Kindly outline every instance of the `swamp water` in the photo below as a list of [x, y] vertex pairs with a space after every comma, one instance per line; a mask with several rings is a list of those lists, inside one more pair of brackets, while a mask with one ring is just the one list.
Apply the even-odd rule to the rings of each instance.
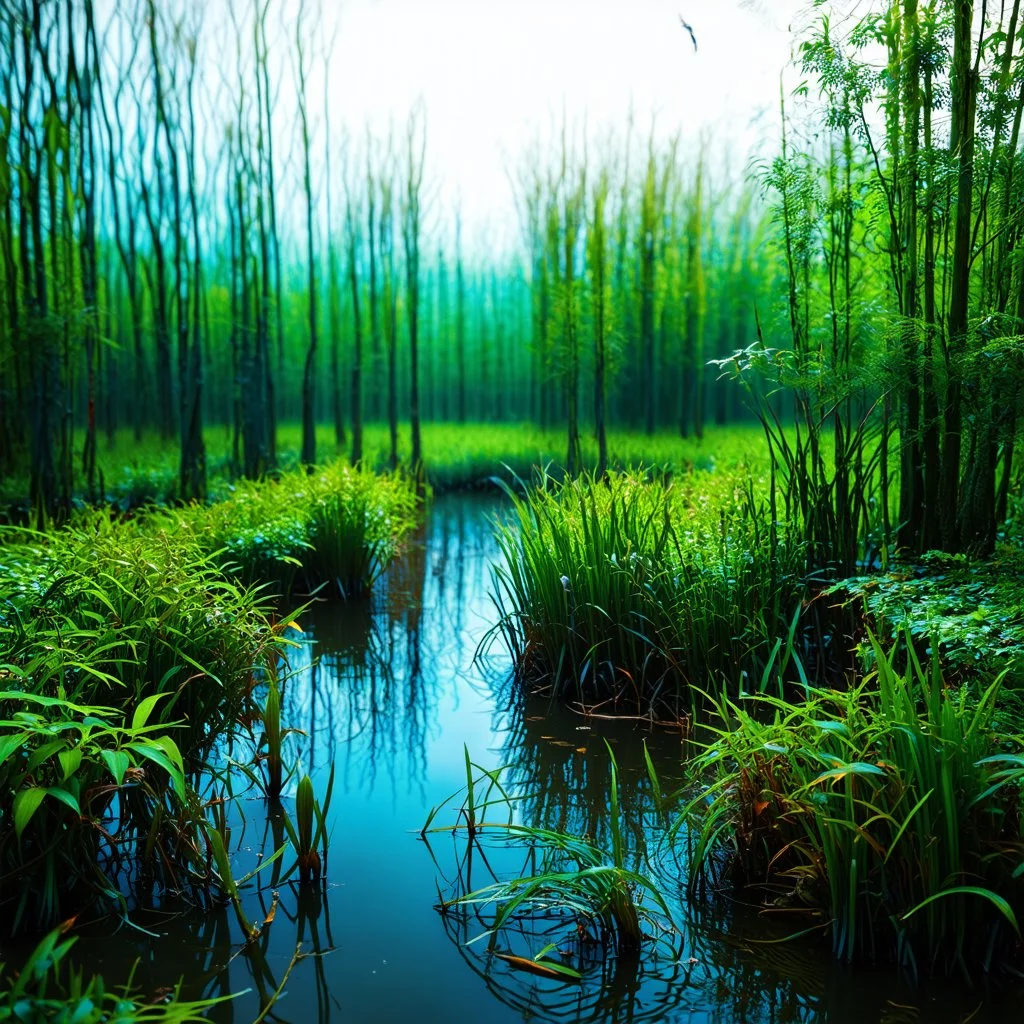
[[[681, 870], [668, 853], [657, 855], [655, 870], [681, 933], [631, 963], [577, 943], [575, 964], [584, 968], [581, 984], [563, 984], [522, 972], [488, 953], [486, 938], [466, 944], [485, 931], [494, 910], [437, 912], [438, 890], [447, 898], [460, 871], [474, 888], [532, 871], [528, 852], [487, 837], [469, 852], [465, 833], [418, 836], [429, 810], [465, 785], [464, 745], [477, 765], [510, 766], [504, 778], [514, 792], [528, 795], [516, 812], [520, 821], [591, 836], [607, 846], [610, 741], [619, 764], [623, 822], [631, 850], [660, 837], [643, 760], [643, 742], [670, 789], [685, 751], [681, 734], [632, 722], [591, 719], [518, 698], [508, 683], [510, 664], [498, 642], [480, 660], [473, 657], [494, 622], [489, 566], [496, 553], [490, 523], [502, 507], [495, 498], [460, 494], [435, 500], [421, 537], [389, 572], [369, 602], [316, 607], [301, 617], [308, 644], [290, 654], [291, 676], [284, 685], [283, 723], [306, 733], [288, 741], [322, 796], [332, 765], [336, 776], [329, 814], [331, 842], [324, 883], [317, 893], [301, 894], [293, 879], [279, 886], [280, 904], [255, 945], [242, 953], [241, 930], [230, 905], [185, 910], [175, 905], [140, 919], [153, 937], [127, 926], [83, 936], [75, 950], [78, 963], [114, 983], [126, 978], [137, 958], [134, 982], [152, 996], [184, 979], [184, 997], [242, 994], [211, 1012], [214, 1021], [251, 1024], [274, 991], [282, 993], [266, 1019], [301, 1024], [370, 1024], [546, 1021], [782, 1024], [786, 1022], [994, 1022], [1024, 1018], [1019, 997], [950, 985], [915, 990], [887, 972], [838, 967], [823, 948], [784, 942], [788, 923], [759, 915], [735, 898], [724, 898], [696, 921], [681, 896]], [[283, 827], [268, 817], [262, 799], [242, 796], [232, 829], [239, 878], [283, 841]], [[496, 947], [529, 956], [567, 933], [540, 920], [502, 937]], [[245, 889], [244, 910], [251, 921], [263, 922], [274, 903], [268, 867]], [[455, 823], [459, 799], [440, 812], [434, 825]], [[306, 956], [285, 975], [299, 944]]]

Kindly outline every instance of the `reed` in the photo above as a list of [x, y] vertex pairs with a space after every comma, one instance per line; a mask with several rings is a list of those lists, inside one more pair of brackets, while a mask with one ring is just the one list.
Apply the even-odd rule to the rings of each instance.
[[635, 474], [614, 474], [603, 482], [587, 476], [558, 483], [545, 478], [521, 497], [510, 492], [513, 511], [510, 523], [497, 523], [497, 536], [503, 559], [493, 572], [500, 621], [497, 631], [511, 651], [522, 678], [590, 706], [605, 701], [626, 702], [645, 707], [661, 702], [680, 712], [691, 707], [692, 690], [727, 682], [735, 689], [774, 686], [784, 665], [777, 646], [781, 637], [791, 658], [797, 651], [794, 616], [805, 593], [799, 543], [790, 542], [783, 527], [770, 524], [750, 478], [741, 473], [694, 473], [669, 483]]
[[898, 656], [871, 639], [876, 667], [847, 690], [812, 689], [803, 704], [764, 695], [720, 703], [714, 739], [695, 766], [706, 787], [685, 809], [674, 830], [690, 829], [691, 894], [701, 882], [724, 873], [760, 891], [766, 905], [804, 922], [796, 928], [828, 932], [836, 956], [894, 962], [912, 972], [988, 969], [1011, 957], [1017, 947], [1024, 894], [1020, 868], [1024, 851], [1020, 766], [1024, 737], [1001, 727], [1001, 676], [982, 689], [945, 686], [938, 661], [922, 664], [908, 644]]

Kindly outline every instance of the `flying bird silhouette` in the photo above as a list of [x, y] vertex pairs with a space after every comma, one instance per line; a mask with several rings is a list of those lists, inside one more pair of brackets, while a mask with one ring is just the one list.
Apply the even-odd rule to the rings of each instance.
[[696, 53], [698, 48], [697, 41], [693, 27], [685, 20], [680, 13], [679, 18], [681, 24], [688, 34], [693, 44], [694, 50]]

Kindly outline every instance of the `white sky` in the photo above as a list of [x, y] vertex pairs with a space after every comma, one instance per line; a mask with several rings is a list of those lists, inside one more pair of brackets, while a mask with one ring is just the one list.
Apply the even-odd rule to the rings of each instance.
[[[358, 138], [368, 122], [378, 136], [386, 134], [390, 117], [403, 129], [410, 107], [419, 99], [426, 105], [428, 128], [428, 173], [446, 204], [458, 193], [468, 224], [506, 222], [512, 199], [506, 168], [515, 165], [539, 130], [546, 137], [565, 109], [571, 123], [586, 120], [592, 134], [604, 135], [610, 127], [624, 132], [631, 104], [635, 113], [636, 131], [645, 134], [655, 113], [660, 134], [683, 131], [684, 145], [707, 129], [720, 152], [731, 149], [738, 171], [757, 142], [774, 136], [780, 72], [791, 54], [790, 23], [810, 6], [807, 0], [324, 0], [326, 21], [340, 21], [330, 80], [332, 130], [343, 125]], [[699, 43], [696, 53], [679, 21], [681, 13], [693, 27]]]

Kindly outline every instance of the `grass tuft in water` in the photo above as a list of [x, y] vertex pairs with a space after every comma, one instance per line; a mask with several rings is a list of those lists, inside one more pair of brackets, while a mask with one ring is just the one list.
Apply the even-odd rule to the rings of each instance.
[[417, 521], [420, 507], [412, 483], [400, 474], [380, 475], [364, 469], [354, 469], [339, 461], [320, 467], [310, 474], [301, 469], [285, 473], [273, 481], [237, 481], [223, 500], [210, 505], [195, 504], [163, 513], [173, 527], [193, 534], [201, 545], [225, 569], [247, 583], [267, 583], [285, 595], [300, 585], [310, 592], [322, 586], [321, 596], [349, 598], [366, 593], [389, 563]]
[[[695, 473], [669, 483], [636, 473], [612, 475], [603, 482], [588, 476], [557, 483], [545, 478], [522, 496], [512, 495], [512, 522], [498, 524], [498, 540], [505, 562], [495, 568], [496, 599], [501, 617], [499, 631], [525, 681], [590, 706], [605, 702], [644, 708], [663, 702], [679, 710], [691, 708], [691, 688], [716, 687], [721, 680], [748, 689], [775, 687], [797, 648], [794, 617], [804, 595], [802, 550], [777, 526], [772, 529], [747, 474]], [[784, 657], [779, 658], [778, 637], [790, 638]]]
[[1023, 736], [1000, 729], [1001, 676], [982, 689], [946, 686], [937, 661], [922, 665], [910, 645], [903, 645], [904, 668], [871, 637], [876, 668], [847, 690], [812, 689], [806, 702], [794, 705], [775, 697], [759, 696], [720, 703], [713, 739], [697, 765], [707, 788], [688, 805], [676, 827], [690, 830], [691, 888], [724, 874], [760, 890], [766, 905], [828, 933], [836, 956], [894, 962], [913, 972], [988, 969], [1008, 959], [1019, 945], [1024, 898]]
[[76, 1024], [196, 1024], [207, 1021], [213, 1008], [230, 1000], [233, 996], [195, 1001], [181, 1000], [181, 984], [166, 1002], [149, 1003], [133, 992], [131, 980], [124, 988], [108, 989], [100, 976], [85, 980], [80, 972], [68, 968], [67, 957], [76, 940], [72, 938], [64, 939], [59, 929], [49, 933], [41, 940], [17, 974], [12, 974], [0, 962], [0, 1020], [25, 1022], [64, 1021]]
[[[506, 790], [501, 781], [502, 770], [484, 770], [466, 758], [468, 779], [454, 825], [434, 826], [440, 807], [431, 811], [421, 833], [424, 838], [435, 832], [465, 833], [471, 849], [485, 834], [504, 845], [523, 849], [530, 871], [512, 879], [500, 879], [480, 888], [471, 888], [471, 871], [460, 871], [457, 895], [440, 901], [439, 910], [446, 914], [455, 909], [475, 912], [494, 907], [494, 915], [487, 926], [488, 948], [494, 952], [525, 919], [542, 918], [578, 938], [581, 934], [621, 955], [636, 955], [644, 941], [671, 931], [671, 915], [657, 884], [629, 865], [642, 859], [642, 852], [628, 849], [620, 819], [618, 769], [609, 746], [611, 765], [611, 849], [600, 849], [587, 839], [514, 821], [517, 798]], [[557, 942], [526, 958], [509, 953], [501, 954], [523, 970], [527, 961], [539, 966], [535, 973], [561, 973], [567, 978], [578, 977], [578, 972], [545, 955], [558, 946]], [[502, 807], [502, 822], [488, 820], [487, 813], [492, 807]]]

